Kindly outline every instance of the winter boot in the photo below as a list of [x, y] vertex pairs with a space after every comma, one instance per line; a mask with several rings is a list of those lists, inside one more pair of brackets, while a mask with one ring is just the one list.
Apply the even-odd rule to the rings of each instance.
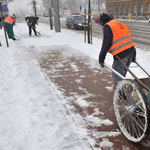
[[12, 40], [16, 40], [15, 36], [14, 38], [13, 36]]
[[37, 36], [37, 33], [34, 29], [35, 36]]
[[31, 36], [31, 32], [32, 33], [30, 29], [29, 34], [29, 36]]

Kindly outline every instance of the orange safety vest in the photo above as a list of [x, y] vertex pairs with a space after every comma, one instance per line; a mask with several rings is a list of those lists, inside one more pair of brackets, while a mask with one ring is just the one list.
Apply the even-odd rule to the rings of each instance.
[[16, 21], [12, 18], [8, 16], [8, 17], [5, 18], [4, 22], [10, 23], [12, 26], [14, 21]]
[[114, 56], [123, 51], [129, 48], [134, 47], [135, 47], [135, 45], [131, 37], [131, 35], [129, 31], [127, 26], [124, 24], [115, 20], [113, 20], [109, 22], [105, 25], [107, 25], [111, 28], [113, 36], [112, 40], [112, 44], [108, 51]]

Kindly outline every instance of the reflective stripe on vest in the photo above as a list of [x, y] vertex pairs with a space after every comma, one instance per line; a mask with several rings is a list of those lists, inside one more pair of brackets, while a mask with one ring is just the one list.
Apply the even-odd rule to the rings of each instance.
[[[129, 41], [124, 43], [115, 48], [114, 48], [108, 52], [112, 53], [116, 51], [121, 48], [123, 48], [123, 47], [133, 43], [133, 41], [131, 40]], [[119, 39], [113, 42], [112, 44], [114, 44], [120, 41], [129, 37], [131, 36], [129, 35], [125, 35], [127, 36], [122, 37]]]
[[12, 26], [14, 21], [16, 21], [12, 18], [8, 16], [8, 17], [5, 18], [4, 22], [10, 23]]
[[109, 52], [114, 56], [119, 53], [131, 47], [135, 47], [135, 45], [131, 37], [131, 35], [126, 25], [117, 21], [113, 20], [107, 23], [107, 26], [108, 24], [110, 28], [111, 28], [113, 36], [112, 40], [112, 44], [110, 48], [109, 47]]

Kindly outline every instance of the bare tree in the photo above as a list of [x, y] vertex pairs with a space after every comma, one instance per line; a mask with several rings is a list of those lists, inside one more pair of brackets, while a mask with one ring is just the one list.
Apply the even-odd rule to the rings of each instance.
[[[76, 11], [74, 12], [78, 12], [80, 9], [81, 7], [83, 12], [85, 8], [86, 9], [88, 5], [88, 0], [59, 0], [59, 6], [60, 12], [63, 11], [64, 8], [68, 8], [66, 9], [69, 10], [73, 12]], [[91, 10], [93, 11], [97, 11], [98, 9], [98, 0], [92, 0], [91, 1]], [[49, 0], [42, 0], [43, 3], [42, 3], [45, 9], [48, 10], [49, 8]], [[99, 0], [100, 1], [100, 5], [106, 1], [104, 0]]]
[[88, 0], [62, 0], [62, 6], [67, 8], [67, 9], [72, 11], [76, 11], [76, 12], [80, 10], [80, 5], [82, 8], [86, 8], [86, 6], [88, 2]]

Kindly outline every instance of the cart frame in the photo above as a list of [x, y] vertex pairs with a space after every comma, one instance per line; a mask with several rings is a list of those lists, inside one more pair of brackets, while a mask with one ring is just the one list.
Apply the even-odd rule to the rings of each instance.
[[149, 74], [140, 63], [136, 61], [137, 66], [141, 68], [148, 76], [148, 78], [140, 79], [140, 81], [144, 87], [143, 89], [140, 84], [134, 80], [132, 79], [126, 79], [120, 74], [108, 65], [104, 63], [105, 68], [106, 67], [121, 78], [122, 79], [117, 85], [114, 94], [114, 98], [113, 102], [116, 119], [119, 127], [121, 131], [127, 139], [133, 142], [140, 142], [146, 139], [146, 138], [149, 133], [149, 128], [148, 128], [150, 124], [149, 118], [150, 110], [150, 100], [147, 94], [149, 94], [149, 90], [148, 86], [150, 85], [150, 76]]

